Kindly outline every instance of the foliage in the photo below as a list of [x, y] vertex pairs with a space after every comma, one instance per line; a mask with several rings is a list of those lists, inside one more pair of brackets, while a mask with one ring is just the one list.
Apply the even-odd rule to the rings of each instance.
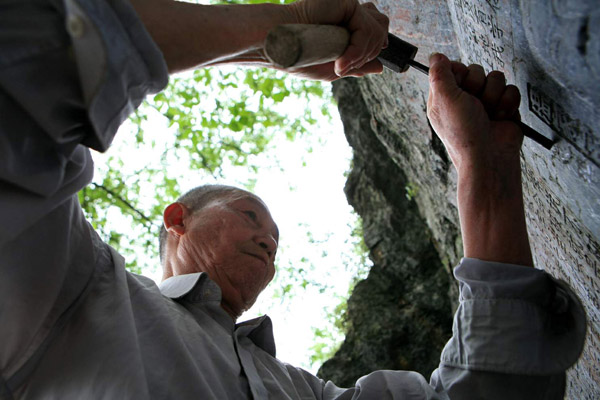
[[[105, 240], [125, 256], [130, 270], [137, 272], [147, 269], [157, 253], [157, 239], [163, 208], [180, 194], [181, 182], [194, 176], [200, 183], [225, 177], [224, 170], [237, 168], [255, 176], [258, 170], [257, 156], [269, 150], [273, 135], [284, 135], [290, 140], [307, 133], [315, 123], [315, 112], [329, 117], [330, 100], [320, 83], [296, 79], [277, 71], [262, 69], [229, 69], [203, 69], [173, 78], [167, 88], [153, 97], [147, 99], [122, 129], [120, 141], [116, 142], [108, 156], [96, 158], [100, 161], [94, 183], [81, 191], [79, 197], [87, 217]], [[144, 162], [135, 160], [148, 154], [153, 156]], [[134, 157], [132, 146], [137, 148], [138, 156]], [[135, 255], [141, 253], [145, 255], [143, 260]], [[253, 179], [249, 178], [248, 186], [252, 186]], [[120, 223], [110, 223], [109, 219]]]
[[405, 187], [406, 193], [406, 197], [409, 201], [413, 199], [417, 196], [419, 189], [417, 185], [413, 182], [409, 182]]

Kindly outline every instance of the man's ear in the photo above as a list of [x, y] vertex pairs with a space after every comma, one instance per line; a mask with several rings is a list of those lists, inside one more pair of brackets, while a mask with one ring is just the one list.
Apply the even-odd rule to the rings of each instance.
[[183, 235], [185, 232], [184, 219], [188, 212], [187, 208], [181, 203], [176, 202], [169, 205], [165, 210], [163, 216], [163, 220], [166, 231], [179, 236]]

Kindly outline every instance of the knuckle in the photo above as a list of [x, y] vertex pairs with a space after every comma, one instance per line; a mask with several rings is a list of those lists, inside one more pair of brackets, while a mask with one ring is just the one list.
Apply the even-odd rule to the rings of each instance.
[[433, 81], [438, 80], [439, 80], [445, 68], [445, 66], [440, 62], [439, 62], [430, 67], [430, 77], [431, 77]]
[[499, 71], [493, 71], [488, 74], [487, 78], [491, 80], [500, 82], [504, 84], [506, 83], [506, 81], [504, 73]]
[[387, 33], [389, 26], [390, 21], [388, 17], [386, 15], [382, 14], [381, 13], [379, 18], [380, 20], [380, 24], [384, 27], [385, 33]]
[[480, 73], [484, 73], [484, 70], [482, 66], [478, 64], [471, 64], [467, 67], [469, 70], [470, 71]]
[[517, 86], [510, 84], [511, 85], [507, 85], [506, 90], [510, 95], [515, 97], [520, 98], [521, 96], [520, 92]]

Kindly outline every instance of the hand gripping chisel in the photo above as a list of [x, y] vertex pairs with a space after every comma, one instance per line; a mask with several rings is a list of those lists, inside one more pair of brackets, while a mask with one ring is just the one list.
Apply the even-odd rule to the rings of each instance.
[[[269, 32], [265, 44], [265, 52], [268, 59], [276, 65], [282, 68], [299, 67], [304, 67], [333, 61], [343, 54], [349, 42], [349, 33], [345, 28], [331, 25], [312, 25], [292, 24], [290, 25], [280, 25]], [[406, 72], [411, 66], [427, 75], [430, 71], [428, 67], [414, 60], [419, 48], [393, 35], [388, 33], [388, 47], [382, 50], [377, 57], [385, 67], [399, 73]], [[551, 149], [555, 142], [541, 134], [522, 122], [518, 121], [519, 126], [525, 135], [547, 149]]]

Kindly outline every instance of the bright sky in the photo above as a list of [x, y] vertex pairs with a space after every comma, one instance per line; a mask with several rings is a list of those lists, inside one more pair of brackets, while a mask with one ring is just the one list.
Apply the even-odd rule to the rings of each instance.
[[[272, 153], [259, 156], [261, 166], [254, 192], [268, 205], [281, 233], [277, 264], [280, 270], [287, 267], [293, 270], [296, 277], [303, 275], [306, 279], [326, 285], [324, 289], [309, 285], [306, 290], [299, 290], [300, 282], [290, 282], [290, 276], [284, 273], [284, 279], [275, 279], [260, 297], [256, 305], [240, 319], [246, 320], [266, 313], [273, 319], [278, 358], [284, 361], [316, 373], [319, 365], [309, 366], [315, 337], [313, 328], [321, 328], [333, 332], [327, 314], [348, 294], [348, 287], [360, 264], [360, 259], [353, 251], [353, 244], [349, 239], [356, 220], [343, 192], [345, 181], [344, 173], [349, 169], [351, 155], [336, 108], [332, 105], [333, 122], [321, 116], [313, 134], [290, 142], [281, 135], [274, 140]], [[134, 144], [133, 133], [137, 128], [128, 123], [124, 124], [109, 153], [124, 153], [122, 170], [130, 173], [155, 162], [164, 148], [160, 143], [168, 138], [169, 129], [163, 117], [151, 115], [144, 127], [146, 141], [153, 139], [158, 143], [155, 147]], [[253, 176], [241, 168], [225, 169], [226, 179], [217, 182], [238, 186]], [[196, 186], [200, 180], [208, 184], [206, 175], [198, 175], [196, 171], [186, 171], [187, 180], [180, 182], [183, 192]], [[288, 282], [296, 285], [295, 295], [279, 297], [275, 294]], [[139, 194], [141, 198], [153, 196], [153, 183], [149, 181]], [[298, 113], [302, 108], [292, 100], [282, 105], [291, 113]], [[160, 269], [143, 272], [158, 283], [161, 277]], [[97, 168], [102, 170], [106, 155], [94, 154]], [[113, 224], [128, 224], [117, 213], [108, 217]], [[138, 258], [150, 265], [159, 265], [157, 260], [146, 260], [146, 255], [138, 253]], [[305, 151], [311, 146], [312, 152]], [[102, 177], [100, 172], [95, 179]]]
[[[269, 206], [275, 219], [279, 224], [282, 237], [281, 242], [286, 258], [297, 260], [304, 256], [313, 262], [316, 268], [310, 274], [310, 279], [333, 286], [323, 293], [313, 288], [285, 303], [273, 301], [273, 286], [269, 287], [246, 317], [266, 313], [273, 319], [279, 358], [294, 365], [310, 369], [308, 361], [311, 346], [315, 343], [312, 327], [322, 327], [328, 323], [325, 312], [328, 307], [333, 307], [340, 302], [338, 296], [346, 294], [353, 272], [344, 268], [343, 259], [353, 250], [347, 240], [351, 233], [352, 209], [347, 203], [343, 190], [345, 181], [344, 173], [349, 167], [351, 152], [344, 136], [340, 121], [337, 117], [333, 125], [322, 125], [317, 135], [326, 139], [323, 146], [317, 148], [309, 155], [297, 153], [297, 144], [284, 141], [277, 147], [285, 162], [285, 171], [266, 171], [260, 177], [255, 190]], [[324, 244], [310, 244], [305, 231], [310, 231], [317, 241], [328, 241]], [[302, 167], [302, 157], [306, 159], [306, 167]], [[296, 188], [292, 192], [287, 188], [291, 185]], [[302, 229], [298, 224], [306, 224]], [[327, 255], [321, 254], [325, 248]]]

